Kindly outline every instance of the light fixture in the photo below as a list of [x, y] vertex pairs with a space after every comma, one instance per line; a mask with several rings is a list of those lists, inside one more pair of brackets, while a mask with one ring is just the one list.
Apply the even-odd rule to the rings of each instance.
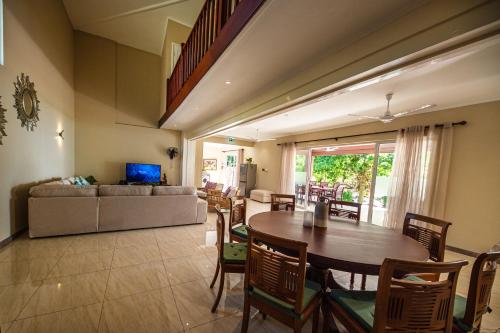
[[402, 71], [398, 70], [391, 72], [371, 79], [355, 84], [347, 88], [347, 91], [351, 92], [363, 88], [373, 85], [378, 83], [398, 76], [402, 74]]
[[226, 80], [225, 83], [226, 85], [230, 85], [232, 82], [228, 80]]
[[63, 135], [64, 131], [65, 130], [60, 130], [62, 131], [57, 132], [59, 138], [60, 137], [63, 141], [64, 139]]

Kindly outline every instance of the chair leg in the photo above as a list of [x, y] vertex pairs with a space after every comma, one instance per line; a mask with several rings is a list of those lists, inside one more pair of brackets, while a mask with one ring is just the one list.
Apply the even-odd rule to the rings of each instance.
[[320, 309], [320, 305], [318, 305], [314, 311], [313, 314], [312, 332], [312, 333], [316, 333], [318, 332], [319, 320]]
[[220, 301], [221, 296], [224, 288], [224, 282], [225, 274], [224, 269], [221, 269], [221, 273], [219, 290], [216, 298], [212, 307], [211, 311], [212, 313], [216, 312], [216, 310]]
[[350, 290], [353, 290], [354, 288], [355, 278], [355, 274], [353, 273], [351, 273], [350, 282]]
[[241, 333], [247, 333], [248, 329], [250, 313], [250, 305], [247, 294], [245, 292], [244, 301], [243, 317], [242, 324]]
[[216, 281], [218, 274], [219, 274], [220, 264], [221, 263], [217, 262], [215, 274], [212, 281], [210, 285], [211, 290], [212, 289]]
[[299, 320], [295, 320], [294, 322], [293, 329], [294, 333], [300, 333], [302, 329], [302, 322]]

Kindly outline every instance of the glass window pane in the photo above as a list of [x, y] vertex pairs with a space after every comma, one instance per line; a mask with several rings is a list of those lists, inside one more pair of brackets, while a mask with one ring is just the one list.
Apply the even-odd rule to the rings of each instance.
[[372, 223], [378, 225], [383, 225], [383, 221], [387, 208], [387, 196], [389, 183], [389, 179], [393, 166], [395, 143], [389, 143], [385, 144], [380, 144], [377, 170], [376, 183], [374, 191], [374, 198], [372, 218]]

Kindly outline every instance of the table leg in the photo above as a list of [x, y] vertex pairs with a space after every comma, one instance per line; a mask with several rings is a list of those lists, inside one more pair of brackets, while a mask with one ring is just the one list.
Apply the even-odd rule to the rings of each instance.
[[[308, 274], [308, 278], [320, 284], [323, 291], [326, 295], [329, 282], [328, 275], [329, 277], [329, 269], [320, 268], [310, 265]], [[334, 333], [340, 332], [334, 320], [331, 320], [327, 332]], [[328, 313], [322, 304], [321, 308], [323, 315], [325, 321], [327, 316], [331, 316], [333, 314]]]

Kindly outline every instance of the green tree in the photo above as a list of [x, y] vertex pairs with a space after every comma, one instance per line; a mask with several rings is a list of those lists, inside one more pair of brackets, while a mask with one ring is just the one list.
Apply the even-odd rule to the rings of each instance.
[[[374, 154], [346, 154], [348, 155], [318, 156], [314, 157], [313, 166], [313, 176], [319, 181], [327, 181], [331, 183], [339, 182], [347, 184], [358, 193], [358, 202], [362, 203], [364, 197], [370, 189], [372, 176], [372, 171], [374, 160]], [[388, 176], [392, 170], [393, 153], [384, 153], [379, 155], [379, 162], [377, 172], [378, 176]]]

